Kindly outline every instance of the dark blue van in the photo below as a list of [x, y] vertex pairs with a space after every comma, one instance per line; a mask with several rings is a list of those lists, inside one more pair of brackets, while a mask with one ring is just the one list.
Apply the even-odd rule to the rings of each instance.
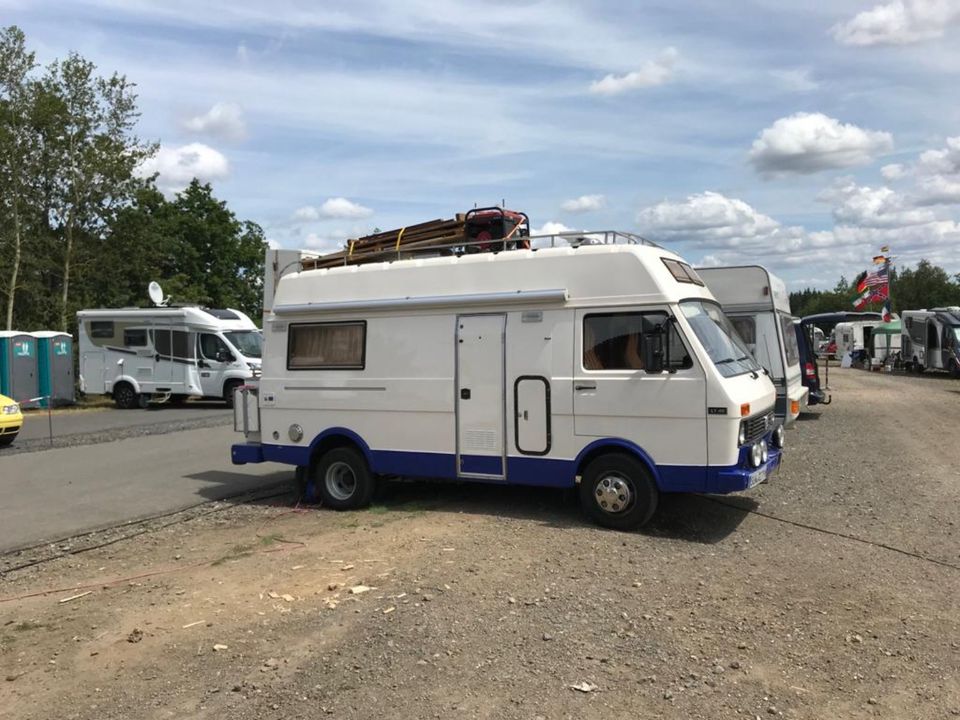
[[807, 402], [808, 406], [819, 404], [829, 404], [831, 399], [821, 387], [819, 375], [819, 367], [816, 354], [813, 348], [812, 333], [813, 325], [796, 320], [794, 327], [796, 333], [800, 359], [802, 383], [809, 391]]

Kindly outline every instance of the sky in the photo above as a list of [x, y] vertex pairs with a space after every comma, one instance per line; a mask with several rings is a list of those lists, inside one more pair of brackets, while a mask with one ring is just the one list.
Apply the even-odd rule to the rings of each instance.
[[902, 268], [926, 258], [957, 274], [960, 266], [960, 0], [833, 1], [829, 3], [791, 3], [768, 0], [534, 1], [352, 0], [348, 2], [186, 0], [0, 0], [2, 24], [19, 24], [42, 64], [75, 51], [96, 63], [101, 74], [122, 73], [139, 87], [139, 137], [159, 144], [159, 153], [142, 168], [170, 195], [196, 177], [209, 182], [240, 218], [259, 222], [273, 246], [328, 251], [375, 228], [395, 228], [503, 202], [528, 214], [535, 231], [623, 229], [659, 242], [696, 265], [764, 264], [792, 288], [827, 288], [864, 270], [884, 244]]

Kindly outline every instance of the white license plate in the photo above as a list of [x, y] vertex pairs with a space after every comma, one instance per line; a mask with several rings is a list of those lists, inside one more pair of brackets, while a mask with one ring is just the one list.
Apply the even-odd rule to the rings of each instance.
[[750, 475], [749, 483], [747, 488], [752, 488], [766, 480], [768, 475], [766, 468], [761, 468]]

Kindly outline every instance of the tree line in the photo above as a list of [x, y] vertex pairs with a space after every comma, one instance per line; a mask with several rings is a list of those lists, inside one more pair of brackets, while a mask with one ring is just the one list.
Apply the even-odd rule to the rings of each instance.
[[[889, 282], [892, 311], [898, 313], [905, 310], [950, 306], [960, 306], [960, 274], [951, 276], [942, 268], [924, 259], [919, 262], [917, 268], [892, 269]], [[790, 293], [790, 304], [793, 314], [800, 317], [818, 313], [854, 310], [852, 302], [857, 295], [856, 287], [842, 276], [832, 290], [824, 291], [808, 288]], [[863, 309], [869, 311], [880, 311], [883, 303], [870, 303]]]
[[23, 330], [53, 329], [73, 332], [76, 311], [83, 308], [145, 305], [148, 281], [159, 280], [174, 302], [238, 308], [256, 318], [261, 314], [263, 266], [266, 243], [262, 229], [255, 222], [238, 220], [230, 209], [213, 195], [212, 187], [195, 180], [170, 199], [156, 188], [156, 177], [142, 177], [137, 169], [157, 151], [157, 145], [134, 134], [139, 114], [134, 83], [117, 73], [101, 77], [93, 63], [74, 53], [41, 68], [18, 26], [0, 28], [0, 300], [3, 304], [0, 327]]

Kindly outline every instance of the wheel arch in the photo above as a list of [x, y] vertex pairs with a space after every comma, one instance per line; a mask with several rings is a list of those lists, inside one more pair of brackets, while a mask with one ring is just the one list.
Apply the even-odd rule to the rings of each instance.
[[131, 386], [135, 393], [140, 394], [143, 392], [139, 384], [133, 376], [126, 375], [122, 375], [115, 378], [111, 384], [109, 394], [112, 395], [115, 388], [119, 385], [125, 383]]
[[581, 476], [587, 465], [596, 458], [606, 454], [625, 454], [630, 455], [641, 462], [650, 473], [653, 480], [658, 489], [661, 489], [661, 479], [656, 464], [648, 453], [636, 443], [620, 438], [604, 438], [593, 441], [582, 449], [574, 461], [575, 475]]
[[310, 444], [309, 449], [309, 457], [311, 464], [328, 451], [340, 447], [352, 447], [360, 451], [367, 463], [372, 468], [372, 459], [369, 446], [357, 433], [349, 429], [341, 427], [333, 427], [325, 430], [316, 436]]

